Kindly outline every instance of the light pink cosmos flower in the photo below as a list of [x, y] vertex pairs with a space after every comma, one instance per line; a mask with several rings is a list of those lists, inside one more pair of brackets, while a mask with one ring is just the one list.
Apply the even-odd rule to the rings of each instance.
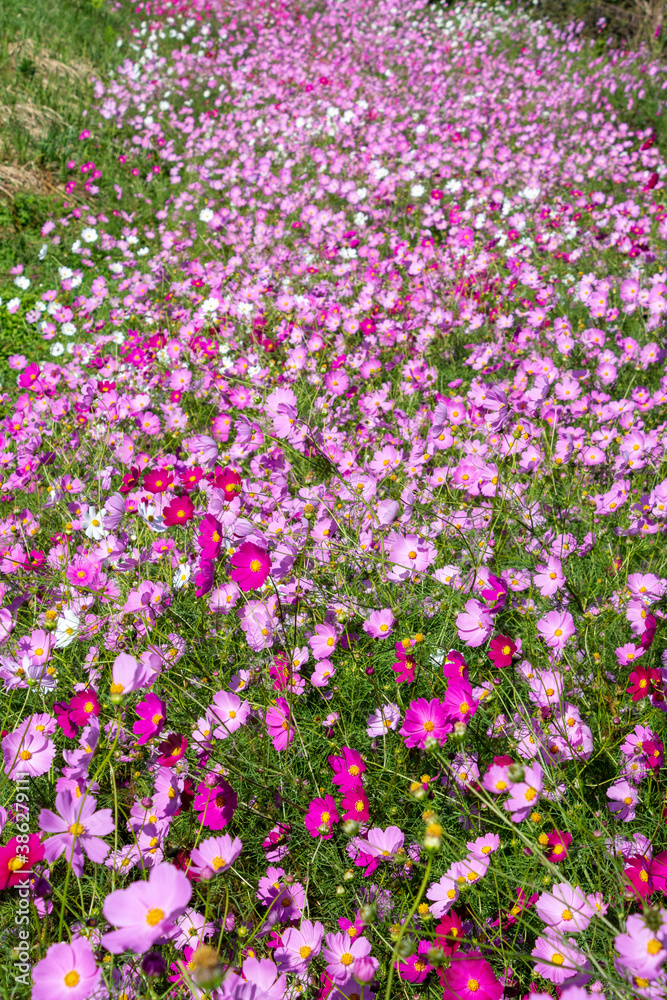
[[61, 942], [50, 945], [46, 954], [32, 969], [32, 1000], [87, 1000], [97, 995], [102, 981], [102, 972], [96, 963], [91, 944], [85, 937], [75, 937], [71, 943]]
[[632, 643], [628, 643], [615, 649], [618, 664], [624, 666], [632, 664], [643, 655], [645, 651], [642, 646], [637, 646]]
[[44, 809], [39, 813], [39, 827], [42, 832], [55, 834], [44, 842], [45, 858], [51, 863], [63, 854], [77, 877], [82, 877], [84, 866], [84, 852], [92, 862], [98, 864], [103, 863], [110, 849], [108, 845], [100, 838], [114, 831], [115, 827], [110, 808], [96, 811], [96, 800], [91, 796], [73, 797], [69, 791], [63, 791], [56, 794], [56, 805], [57, 813]]
[[125, 653], [121, 653], [115, 658], [112, 670], [112, 682], [110, 690], [112, 695], [126, 695], [149, 685], [156, 676], [156, 667], [159, 672], [160, 666], [159, 659], [155, 657], [156, 663], [149, 663], [138, 661], [135, 657]]
[[539, 588], [541, 596], [551, 596], [557, 592], [565, 583], [565, 576], [562, 569], [562, 565], [560, 560], [554, 557], [549, 557], [545, 565], [539, 565], [536, 567], [538, 572], [533, 576], [533, 583]]
[[460, 640], [470, 647], [478, 647], [486, 641], [493, 631], [493, 618], [487, 609], [477, 600], [471, 599], [465, 603], [465, 610], [457, 615], [456, 623]]
[[220, 835], [206, 839], [190, 852], [191, 866], [190, 870], [204, 880], [209, 880], [215, 875], [225, 871], [239, 858], [242, 848], [242, 842], [237, 836], [233, 839], [228, 835]]
[[531, 954], [535, 961], [534, 970], [544, 978], [556, 984], [562, 983], [584, 967], [586, 962], [586, 956], [569, 940], [554, 932], [537, 938], [536, 942]]
[[581, 889], [572, 887], [567, 881], [554, 885], [551, 892], [542, 893], [535, 902], [536, 910], [543, 922], [554, 931], [576, 933], [585, 930], [594, 914], [593, 910]]
[[393, 703], [387, 703], [378, 708], [368, 718], [366, 731], [368, 736], [372, 738], [383, 736], [391, 730], [396, 730], [401, 719], [401, 711], [397, 705]]
[[225, 995], [230, 997], [230, 1000], [284, 1000], [287, 980], [285, 974], [279, 975], [277, 967], [270, 959], [245, 958], [242, 968], [243, 978], [233, 973], [225, 982]]
[[471, 856], [478, 859], [485, 859], [491, 854], [498, 850], [500, 843], [500, 838], [498, 834], [489, 833], [478, 837], [473, 841], [466, 844]]
[[432, 883], [426, 893], [427, 898], [432, 901], [430, 911], [434, 917], [439, 918], [445, 915], [455, 904], [459, 897], [459, 883], [457, 878], [453, 874], [445, 873], [438, 882]]
[[213, 736], [218, 739], [224, 739], [245, 724], [250, 712], [250, 706], [248, 702], [238, 697], [234, 692], [218, 691], [213, 697], [213, 702], [206, 713], [212, 726], [219, 724], [213, 731]]
[[635, 818], [636, 808], [639, 799], [638, 790], [626, 781], [622, 780], [617, 782], [607, 790], [606, 795], [611, 800], [608, 807], [611, 812], [616, 815], [616, 818], [625, 822], [630, 822]]
[[25, 732], [20, 729], [2, 738], [2, 749], [5, 768], [5, 773], [10, 780], [15, 780], [24, 775], [31, 777], [39, 777], [49, 771], [56, 753], [56, 745], [42, 733]]
[[384, 830], [377, 828], [372, 828], [364, 838], [358, 837], [354, 839], [354, 844], [361, 852], [375, 857], [387, 859], [393, 857], [404, 845], [404, 834], [397, 826], [389, 826]]
[[322, 955], [327, 964], [327, 971], [334, 983], [343, 983], [349, 978], [352, 965], [356, 959], [369, 955], [371, 950], [371, 943], [361, 935], [354, 940], [350, 939], [349, 935], [342, 933], [330, 933], [325, 936], [325, 946], [322, 950]]
[[332, 655], [336, 647], [337, 637], [337, 633], [335, 628], [329, 624], [323, 623], [315, 626], [314, 635], [308, 640], [314, 656], [317, 660], [328, 658]]
[[516, 823], [522, 822], [535, 808], [543, 788], [543, 770], [540, 764], [536, 762], [535, 764], [525, 767], [524, 780], [510, 785], [510, 795], [503, 807], [512, 814], [512, 821]]
[[647, 925], [641, 914], [632, 914], [626, 918], [626, 931], [616, 936], [614, 940], [615, 947], [620, 957], [614, 960], [616, 967], [622, 973], [650, 980], [656, 979], [662, 970], [661, 968], [667, 956], [661, 931], [659, 937]]
[[101, 939], [102, 946], [113, 954], [120, 954], [127, 949], [138, 955], [147, 951], [158, 938], [171, 931], [176, 920], [185, 912], [192, 895], [191, 883], [183, 871], [166, 862], [152, 868], [148, 881], [136, 881], [127, 888], [113, 891], [106, 897], [103, 908], [104, 917], [118, 929], [104, 934]]
[[314, 923], [308, 920], [303, 920], [298, 928], [290, 927], [281, 934], [282, 945], [274, 951], [274, 957], [280, 969], [303, 974], [311, 961], [319, 955], [321, 948], [324, 931], [324, 927], [319, 921]]
[[537, 628], [548, 647], [558, 651], [562, 650], [570, 637], [576, 633], [572, 615], [566, 611], [554, 611], [537, 621]]
[[381, 610], [372, 612], [367, 621], [364, 622], [362, 627], [367, 634], [373, 638], [385, 638], [391, 634], [395, 620], [391, 609], [383, 609]]

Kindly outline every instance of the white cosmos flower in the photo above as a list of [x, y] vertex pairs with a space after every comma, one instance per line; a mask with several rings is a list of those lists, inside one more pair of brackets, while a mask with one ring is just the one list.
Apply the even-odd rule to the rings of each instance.
[[64, 648], [70, 645], [75, 639], [78, 633], [80, 620], [78, 614], [70, 609], [66, 609], [57, 621], [55, 648]]
[[99, 512], [93, 507], [89, 507], [88, 511], [81, 517], [81, 521], [86, 537], [93, 540], [98, 541], [105, 537], [108, 533], [105, 529], [103, 523], [104, 516], [108, 513], [103, 507]]

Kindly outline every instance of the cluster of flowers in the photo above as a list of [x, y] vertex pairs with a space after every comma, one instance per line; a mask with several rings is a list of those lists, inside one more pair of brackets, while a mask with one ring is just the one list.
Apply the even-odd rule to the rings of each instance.
[[[667, 294], [660, 263], [667, 233], [662, 160], [652, 131], [634, 132], [612, 110], [617, 88], [631, 107], [664, 67], [643, 52], [592, 60], [578, 31], [494, 13], [438, 12], [415, 0], [400, 12], [384, 0], [303, 5], [190, 0], [176, 8], [146, 4], [127, 59], [97, 87], [82, 144], [110, 131], [126, 144], [131, 194], [119, 186], [112, 219], [88, 205], [47, 222], [44, 260], [58, 253], [58, 287], [44, 289], [18, 265], [8, 312], [25, 319], [65, 363], [9, 357], [17, 385], [4, 393], [0, 448], [0, 679], [7, 702], [1, 744], [6, 794], [0, 809], [0, 906], [27, 885], [34, 932], [33, 1000], [143, 996], [149, 991], [217, 1000], [391, 998], [398, 979], [454, 1000], [525, 996], [662, 998], [667, 994], [667, 916], [654, 897], [667, 888], [662, 779], [667, 684], [663, 600], [667, 592], [666, 351], [661, 341]], [[11, 783], [29, 781], [35, 828], [25, 834]], [[99, 172], [89, 158], [78, 168], [92, 197]], [[169, 190], [156, 209], [157, 174], [169, 177]]]

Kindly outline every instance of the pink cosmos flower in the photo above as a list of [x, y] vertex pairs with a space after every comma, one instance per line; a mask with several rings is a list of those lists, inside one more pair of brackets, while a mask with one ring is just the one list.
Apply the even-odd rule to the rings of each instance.
[[32, 867], [44, 858], [44, 848], [38, 835], [29, 833], [26, 843], [19, 843], [17, 836], [11, 838], [6, 845], [0, 847], [0, 890], [23, 883], [28, 884], [32, 871]]
[[536, 910], [541, 919], [551, 929], [560, 932], [576, 933], [585, 930], [595, 912], [582, 892], [579, 888], [573, 888], [567, 881], [554, 885], [551, 892], [542, 893], [536, 903]]
[[197, 812], [197, 822], [213, 831], [222, 830], [231, 820], [238, 805], [238, 796], [226, 780], [217, 774], [210, 774], [198, 785], [192, 808]]
[[349, 978], [352, 966], [356, 959], [368, 956], [371, 950], [371, 943], [361, 935], [352, 942], [347, 934], [339, 933], [328, 933], [325, 938], [325, 946], [322, 950], [322, 955], [327, 965], [327, 971], [332, 980], [336, 983], [343, 983]]
[[5, 767], [5, 773], [10, 780], [16, 780], [21, 776], [38, 777], [48, 772], [52, 765], [56, 752], [56, 747], [53, 742], [41, 733], [24, 732], [18, 730], [5, 736], [2, 740], [2, 749]]
[[112, 683], [110, 689], [111, 695], [126, 695], [147, 686], [150, 678], [155, 675], [155, 671], [151, 668], [149, 664], [138, 661], [135, 657], [125, 653], [121, 653], [115, 658], [112, 670]]
[[151, 493], [161, 493], [167, 490], [174, 482], [174, 474], [163, 468], [151, 472], [146, 475], [143, 482], [143, 489]]
[[343, 820], [354, 820], [361, 823], [367, 822], [369, 818], [369, 803], [362, 786], [360, 784], [347, 789], [341, 803], [341, 807], [344, 811], [343, 816]]
[[496, 667], [502, 668], [510, 665], [512, 661], [512, 657], [517, 648], [517, 646], [512, 639], [506, 636], [501, 635], [493, 638], [491, 641], [489, 650], [487, 654]]
[[204, 880], [210, 880], [214, 875], [227, 871], [240, 855], [242, 850], [242, 842], [237, 836], [233, 839], [227, 835], [221, 835], [204, 840], [190, 852], [191, 866], [189, 871]]
[[354, 843], [358, 850], [372, 857], [382, 859], [392, 859], [403, 847], [405, 837], [403, 833], [397, 826], [389, 826], [385, 830], [377, 827], [372, 829], [363, 837], [355, 838]]
[[427, 898], [432, 901], [430, 911], [434, 917], [439, 918], [447, 914], [457, 901], [459, 897], [459, 886], [458, 879], [450, 874], [444, 874], [438, 882], [432, 883], [426, 893]]
[[477, 710], [478, 702], [474, 700], [470, 683], [466, 680], [457, 679], [451, 681], [447, 689], [443, 706], [449, 722], [459, 721], [468, 724]]
[[615, 961], [617, 967], [621, 972], [649, 980], [656, 979], [667, 956], [661, 933], [659, 938], [654, 931], [648, 927], [645, 921], [640, 914], [632, 914], [626, 918], [626, 931], [615, 937], [614, 944], [619, 956]]
[[404, 723], [400, 733], [403, 737], [406, 747], [418, 746], [424, 748], [426, 740], [431, 737], [442, 744], [448, 734], [453, 728], [453, 724], [447, 720], [447, 713], [442, 702], [435, 698], [428, 701], [422, 698], [411, 702], [409, 708], [406, 713]]
[[100, 712], [100, 706], [95, 692], [89, 689], [78, 693], [71, 698], [70, 705], [70, 710], [69, 715], [72, 722], [76, 725], [83, 726], [87, 725], [92, 716], [98, 716]]
[[74, 937], [71, 943], [61, 942], [50, 945], [46, 954], [32, 969], [32, 1000], [87, 1000], [96, 995], [102, 982], [102, 970], [97, 966], [90, 941], [83, 937]]
[[633, 643], [628, 643], [615, 649], [618, 664], [624, 666], [634, 663], [638, 658], [642, 656], [645, 651], [641, 645], [637, 646]]
[[329, 658], [333, 653], [335, 649], [337, 640], [337, 633], [333, 626], [324, 623], [316, 625], [314, 630], [315, 634], [308, 640], [314, 656], [317, 659]]
[[531, 954], [535, 961], [534, 971], [543, 977], [556, 984], [560, 984], [571, 977], [585, 966], [586, 956], [569, 940], [554, 932], [537, 938], [536, 942]]
[[162, 513], [165, 525], [170, 526], [187, 524], [194, 517], [195, 507], [187, 495], [173, 499], [170, 504], [163, 508]]
[[291, 715], [289, 706], [287, 702], [284, 698], [278, 698], [275, 705], [267, 710], [265, 720], [274, 748], [279, 751], [286, 749], [292, 743], [294, 736], [294, 730], [291, 724]]
[[212, 725], [219, 724], [213, 731], [213, 736], [218, 739], [224, 739], [245, 724], [250, 712], [250, 706], [247, 701], [241, 699], [234, 692], [218, 691], [213, 698], [213, 702], [207, 713]]
[[391, 609], [383, 609], [381, 610], [372, 612], [367, 621], [364, 622], [362, 627], [367, 634], [373, 638], [386, 638], [393, 630], [395, 620]]
[[560, 559], [553, 557], [549, 557], [545, 565], [537, 565], [538, 572], [534, 575], [533, 581], [538, 588], [542, 597], [553, 596], [565, 583], [565, 578]]
[[512, 814], [512, 821], [516, 823], [522, 822], [535, 808], [543, 788], [543, 770], [540, 764], [536, 763], [525, 767], [524, 780], [511, 784], [510, 795], [503, 807]]
[[485, 642], [493, 630], [493, 618], [489, 611], [477, 600], [471, 599], [465, 603], [465, 610], [457, 615], [456, 623], [460, 640], [470, 647], [478, 647]]
[[191, 898], [192, 886], [184, 872], [170, 864], [162, 863], [152, 868], [148, 881], [141, 880], [133, 883], [127, 888], [113, 891], [106, 897], [103, 908], [104, 917], [118, 929], [104, 934], [101, 940], [102, 946], [113, 954], [120, 954], [127, 949], [138, 955], [147, 951], [156, 940], [172, 930], [175, 922], [184, 912]]
[[547, 646], [555, 650], [562, 650], [570, 637], [575, 634], [576, 630], [572, 616], [569, 612], [552, 611], [537, 622], [537, 628], [545, 642]]
[[617, 819], [627, 822], [632, 821], [635, 817], [636, 808], [639, 798], [637, 790], [626, 781], [618, 781], [607, 790], [606, 795], [611, 801], [608, 805], [609, 810], [616, 815]]
[[433, 967], [428, 962], [426, 956], [429, 950], [433, 947], [432, 942], [424, 940], [419, 942], [418, 948], [417, 952], [404, 961], [397, 961], [394, 966], [398, 972], [401, 979], [413, 983], [422, 983], [427, 977]]
[[321, 948], [324, 931], [324, 927], [319, 921], [314, 923], [309, 920], [303, 920], [298, 928], [292, 927], [287, 928], [281, 935], [282, 944], [275, 950], [274, 955], [279, 968], [301, 974], [305, 973], [311, 961], [319, 955]]
[[53, 862], [63, 854], [77, 877], [82, 877], [84, 866], [84, 852], [94, 864], [100, 864], [104, 861], [109, 851], [109, 846], [100, 838], [114, 831], [115, 827], [110, 808], [96, 811], [96, 799], [89, 795], [78, 798], [72, 796], [68, 790], [56, 793], [56, 805], [57, 813], [44, 809], [39, 813], [39, 827], [42, 832], [55, 834], [44, 842], [44, 849], [46, 861]]
[[145, 699], [137, 705], [135, 710], [140, 720], [134, 723], [132, 731], [137, 738], [137, 745], [143, 745], [155, 736], [159, 735], [166, 721], [166, 704], [151, 691]]
[[[340, 821], [335, 802], [332, 796], [328, 795], [323, 798], [316, 798], [310, 802], [308, 811], [304, 819], [305, 825], [311, 836], [315, 838], [320, 837], [324, 840], [329, 840], [333, 837], [332, 826]], [[321, 832], [320, 827], [327, 828], [326, 834]]]
[[157, 747], [158, 752], [155, 758], [156, 763], [163, 767], [172, 767], [176, 765], [184, 755], [188, 745], [188, 741], [186, 737], [176, 733], [172, 733], [163, 741]]
[[231, 573], [231, 579], [245, 592], [261, 587], [266, 580], [271, 570], [271, 562], [267, 552], [251, 542], [243, 542], [231, 558], [231, 563], [234, 568]]
[[342, 792], [350, 788], [362, 783], [361, 775], [366, 771], [366, 765], [360, 753], [349, 747], [342, 747], [342, 757], [328, 756], [328, 763], [335, 773], [331, 783], [339, 787]]
[[243, 978], [233, 973], [225, 982], [226, 991], [233, 1000], [281, 1000], [285, 997], [287, 980], [285, 974], [279, 975], [276, 964], [268, 959], [259, 959], [251, 957], [244, 960], [242, 967]]
[[476, 952], [471, 952], [461, 957], [453, 955], [450, 968], [438, 971], [444, 989], [443, 1000], [499, 1000], [503, 993], [503, 986], [496, 977], [489, 963]]
[[392, 730], [396, 730], [401, 720], [401, 711], [397, 705], [393, 703], [387, 703], [376, 709], [368, 718], [366, 732], [370, 738], [382, 737]]

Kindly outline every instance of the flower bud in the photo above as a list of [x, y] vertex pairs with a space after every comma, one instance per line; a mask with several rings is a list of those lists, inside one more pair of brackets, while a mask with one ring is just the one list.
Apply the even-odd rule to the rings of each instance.
[[438, 740], [434, 737], [429, 735], [424, 742], [424, 749], [427, 754], [432, 752], [437, 749], [440, 744]]
[[321, 836], [327, 836], [330, 832], [330, 827], [328, 823], [323, 823], [318, 827], [318, 831]]
[[349, 837], [356, 836], [360, 829], [360, 825], [357, 821], [353, 820], [348, 820], [343, 823], [343, 831], [345, 835]]
[[412, 797], [418, 801], [422, 801], [426, 797], [427, 793], [423, 786], [423, 783], [419, 782], [412, 782], [409, 790]]
[[149, 952], [144, 957], [141, 963], [142, 970], [146, 975], [158, 977], [162, 975], [167, 967], [164, 959], [160, 953], [156, 952]]
[[190, 974], [192, 979], [196, 984], [207, 992], [218, 988], [223, 981], [225, 969], [221, 964], [219, 955], [215, 949], [207, 945], [200, 945], [190, 959]]
[[429, 964], [437, 968], [448, 968], [450, 964], [449, 956], [446, 954], [444, 950], [438, 947], [433, 947], [426, 953], [426, 959]]
[[362, 905], [359, 910], [359, 916], [363, 923], [368, 925], [374, 922], [377, 916], [377, 905], [375, 901], [371, 902], [372, 903]]
[[518, 763], [513, 763], [508, 768], [507, 772], [510, 783], [518, 783], [524, 781], [525, 777], [525, 771], [523, 765]]
[[405, 935], [401, 940], [396, 949], [397, 955], [401, 958], [409, 958], [415, 951], [415, 942], [413, 937], [409, 935]]
[[454, 727], [453, 734], [456, 739], [462, 740], [465, 738], [467, 731], [467, 726], [463, 721], [458, 721], [454, 723]]
[[379, 966], [378, 960], [370, 955], [357, 958], [354, 962], [352, 968], [352, 974], [355, 980], [362, 984], [367, 984], [372, 981]]

